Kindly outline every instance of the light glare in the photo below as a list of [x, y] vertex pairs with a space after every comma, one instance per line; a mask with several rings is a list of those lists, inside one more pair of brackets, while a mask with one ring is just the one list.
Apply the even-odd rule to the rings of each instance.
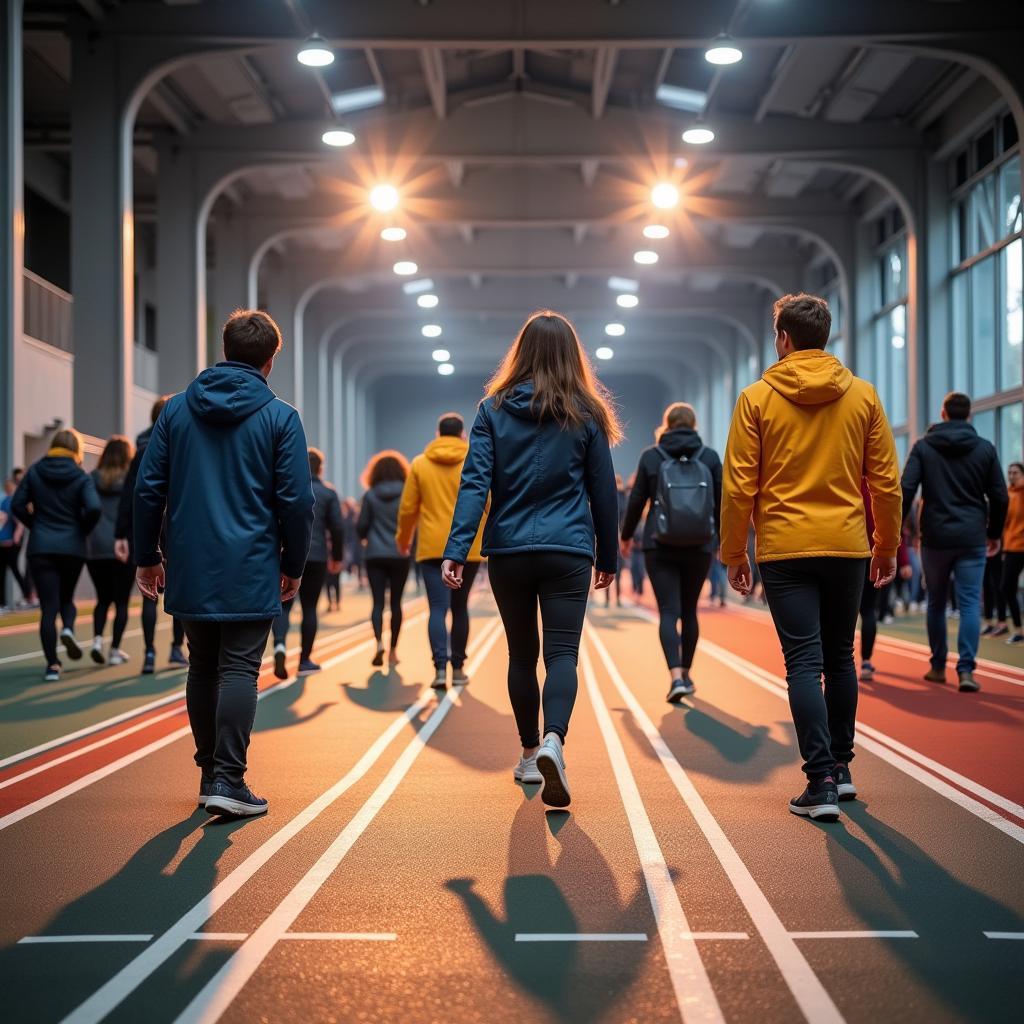
[[616, 291], [627, 292], [636, 292], [639, 288], [639, 282], [635, 280], [617, 276], [613, 276], [608, 279], [607, 284], [608, 288]]
[[328, 66], [334, 62], [335, 56], [333, 52], [327, 45], [325, 40], [315, 33], [307, 39], [297, 54], [297, 60], [302, 64], [309, 67], [323, 67]]
[[670, 231], [667, 226], [659, 224], [649, 224], [644, 227], [642, 232], [644, 237], [653, 240], [659, 240], [669, 237]]
[[417, 300], [417, 304], [420, 308], [429, 309], [435, 308], [439, 303], [439, 299], [437, 295], [431, 294], [423, 294], [418, 296]]
[[369, 194], [369, 202], [377, 210], [385, 212], [395, 209], [399, 202], [399, 194], [396, 188], [390, 184], [382, 183], [373, 187]]
[[625, 333], [625, 327], [622, 323], [616, 322], [611, 322], [605, 325], [605, 332], [608, 336], [615, 337], [622, 337]]
[[386, 227], [381, 230], [380, 236], [382, 240], [392, 242], [402, 241], [406, 239], [407, 233], [405, 229], [400, 227]]
[[418, 272], [418, 267], [415, 262], [406, 260], [396, 262], [393, 266], [393, 270], [396, 275], [403, 276], [410, 276]]
[[450, 363], [441, 363], [437, 368], [439, 374], [443, 376], [448, 376], [454, 374], [454, 366]]
[[640, 303], [637, 295], [629, 293], [624, 293], [617, 296], [617, 305], [622, 308], [635, 308]]
[[445, 349], [437, 349], [432, 352], [432, 358], [435, 362], [442, 363], [446, 363], [450, 358], [450, 352]]
[[342, 129], [333, 129], [325, 131], [322, 135], [322, 142], [326, 145], [339, 148], [351, 145], [355, 142], [356, 138], [354, 134], [350, 131]]
[[421, 329], [422, 335], [427, 338], [436, 338], [441, 336], [443, 332], [441, 325], [435, 324], [425, 324]]
[[661, 182], [654, 186], [651, 192], [651, 200], [654, 205], [661, 209], [669, 209], [676, 206], [679, 201], [679, 193], [676, 186], [668, 182]]
[[434, 283], [431, 279], [427, 278], [405, 283], [402, 287], [403, 292], [407, 295], [420, 294], [418, 293], [429, 291], [434, 288]]
[[703, 145], [712, 142], [715, 138], [715, 133], [709, 128], [705, 126], [690, 127], [682, 133], [682, 140], [688, 144], [699, 145]]
[[601, 360], [609, 360], [614, 356], [614, 351], [609, 347], [599, 347], [595, 352], [596, 357]]
[[642, 265], [652, 265], [658, 262], [659, 257], [656, 252], [649, 250], [641, 250], [634, 253], [633, 258], [635, 263]]
[[726, 66], [738, 63], [742, 60], [743, 54], [741, 50], [730, 43], [716, 40], [714, 44], [705, 51], [705, 58], [708, 63], [718, 66]]

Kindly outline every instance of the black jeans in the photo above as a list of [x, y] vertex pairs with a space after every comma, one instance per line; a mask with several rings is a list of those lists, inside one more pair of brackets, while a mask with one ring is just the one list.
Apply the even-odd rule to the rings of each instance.
[[[308, 660], [311, 654], [318, 628], [317, 608], [327, 574], [327, 562], [312, 561], [305, 564], [298, 594], [302, 611], [301, 638], [301, 660]], [[295, 599], [282, 603], [282, 613], [274, 620], [273, 631], [275, 645], [284, 643], [288, 630], [291, 609]]]
[[59, 613], [64, 628], [74, 630], [76, 611], [73, 596], [84, 562], [81, 558], [65, 555], [38, 554], [30, 556], [29, 560], [40, 603], [41, 613], [39, 629], [41, 642], [47, 665], [58, 664], [56, 620]]
[[23, 600], [29, 600], [31, 591], [18, 566], [20, 547], [12, 543], [8, 546], [0, 546], [0, 606], [6, 603], [6, 582], [7, 572], [10, 571], [18, 585], [22, 595]]
[[811, 557], [765, 562], [759, 565], [767, 601], [784, 653], [790, 706], [806, 775], [816, 781], [831, 773], [835, 764], [852, 761], [858, 692], [853, 650], [858, 610], [863, 599], [866, 570], [864, 559], [825, 557]]
[[1020, 574], [1024, 567], [1024, 552], [1012, 551], [1006, 551], [1002, 568], [1001, 591], [1001, 598], [1009, 610], [1015, 627], [1020, 631], [1022, 624], [1021, 612], [1017, 594]]
[[90, 559], [87, 563], [87, 569], [94, 586], [97, 598], [93, 616], [93, 637], [103, 635], [111, 603], [115, 608], [112, 636], [112, 648], [119, 648], [128, 619], [128, 604], [135, 577], [135, 568], [114, 558], [106, 559]]
[[543, 692], [544, 733], [553, 732], [565, 740], [577, 690], [577, 665], [580, 640], [592, 578], [592, 560], [585, 555], [540, 551], [490, 556], [488, 570], [490, 582], [506, 634], [509, 652], [508, 689], [522, 745], [527, 748], [539, 745], [538, 720], [541, 703], [541, 693], [537, 677], [537, 663], [540, 647], [537, 626], [537, 608], [539, 603], [543, 629], [543, 652], [546, 676]]
[[994, 555], [986, 558], [985, 569], [983, 579], [983, 614], [986, 619], [996, 618], [1000, 623], [1006, 619], [1006, 606], [1003, 587], [1003, 552]]
[[879, 605], [879, 593], [870, 578], [870, 561], [864, 573], [864, 581], [860, 606], [861, 634], [861, 653], [862, 661], [870, 661], [872, 657], [877, 634], [877, 625]]
[[[429, 609], [428, 634], [435, 669], [442, 671], [446, 668], [450, 657], [453, 668], [461, 669], [465, 663], [469, 632], [468, 600], [480, 563], [472, 561], [466, 562], [463, 567], [463, 584], [461, 589], [453, 591], [444, 585], [441, 574], [442, 559], [427, 559], [419, 562], [426, 591]], [[450, 637], [447, 623], [447, 615], [450, 609], [452, 618]]]
[[[147, 651], [155, 649], [155, 637], [157, 614], [157, 602], [143, 596], [141, 615], [141, 621], [144, 638], [144, 644]], [[172, 617], [172, 644], [177, 647], [183, 646], [185, 638], [185, 630], [183, 621]]]
[[195, 761], [206, 779], [214, 778], [234, 786], [242, 784], [246, 768], [246, 757], [257, 704], [257, 679], [272, 619], [251, 621], [187, 621], [184, 626], [189, 642], [189, 668], [186, 687], [186, 703], [196, 748]]
[[402, 597], [411, 566], [409, 560], [405, 558], [366, 559], [365, 566], [372, 594], [371, 621], [376, 639], [381, 642], [383, 634], [383, 622], [384, 608], [387, 591], [390, 590], [391, 630], [391, 649], [397, 646], [403, 618]]
[[711, 562], [711, 554], [695, 548], [661, 548], [644, 552], [646, 572], [651, 581], [660, 613], [659, 637], [669, 670], [681, 667], [687, 670], [691, 667], [699, 636], [697, 606]]

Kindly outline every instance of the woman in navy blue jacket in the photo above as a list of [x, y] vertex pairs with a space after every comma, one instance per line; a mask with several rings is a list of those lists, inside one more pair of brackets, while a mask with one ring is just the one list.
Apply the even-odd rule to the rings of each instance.
[[[577, 689], [577, 659], [592, 573], [597, 590], [610, 586], [617, 569], [618, 500], [610, 447], [621, 439], [621, 429], [606, 390], [596, 378], [570, 321], [547, 309], [530, 316], [487, 388], [473, 427], [442, 569], [443, 581], [454, 590], [462, 585], [463, 568], [490, 493], [490, 509], [483, 536], [483, 552], [489, 559], [489, 577], [509, 645], [508, 687], [524, 752], [513, 774], [521, 782], [543, 782], [542, 800], [551, 806], [566, 807], [570, 799], [562, 750]], [[537, 730], [541, 699], [536, 670], [540, 645], [537, 630], [538, 600], [543, 622], [543, 652], [547, 676], [543, 691], [544, 741]]]

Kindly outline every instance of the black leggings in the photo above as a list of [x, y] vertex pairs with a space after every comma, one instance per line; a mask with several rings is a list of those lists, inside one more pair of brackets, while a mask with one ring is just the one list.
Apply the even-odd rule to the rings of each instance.
[[112, 648], [119, 648], [128, 619], [128, 605], [135, 574], [134, 567], [130, 564], [123, 563], [116, 559], [90, 559], [87, 563], [87, 568], [95, 589], [97, 598], [93, 616], [93, 637], [102, 637], [106, 625], [110, 604], [114, 605], [115, 610], [112, 635]]
[[[157, 609], [157, 602], [143, 596], [141, 616], [141, 622], [143, 631], [145, 647], [147, 651], [155, 649], [155, 640]], [[183, 646], [185, 636], [184, 622], [176, 618], [172, 618], [173, 637], [172, 642], [175, 647]]]
[[1015, 627], [1020, 631], [1022, 624], [1021, 611], [1017, 594], [1020, 574], [1024, 567], [1024, 552], [1012, 551], [1006, 551], [1003, 562], [1001, 586], [1001, 596], [1009, 610]]
[[48, 666], [58, 664], [56, 619], [59, 613], [64, 628], [73, 631], [76, 617], [76, 609], [73, 598], [75, 590], [85, 559], [66, 555], [37, 554], [30, 556], [29, 560], [40, 603], [41, 613], [39, 629], [44, 655]]
[[522, 745], [526, 749], [539, 745], [538, 719], [541, 705], [541, 693], [537, 677], [537, 663], [540, 646], [537, 627], [537, 607], [539, 602], [543, 628], [543, 650], [546, 678], [543, 690], [544, 734], [552, 732], [565, 740], [577, 690], [577, 667], [580, 639], [586, 613], [592, 574], [592, 560], [583, 554], [542, 551], [492, 556], [489, 561], [489, 579], [506, 634], [509, 652], [508, 689]]
[[410, 570], [410, 561], [405, 558], [374, 558], [366, 560], [365, 566], [372, 594], [371, 621], [376, 639], [381, 643], [383, 634], [383, 619], [386, 594], [390, 588], [391, 632], [391, 648], [394, 649], [397, 645], [403, 619], [402, 602], [403, 593]]
[[644, 552], [646, 571], [651, 581], [660, 613], [659, 634], [664, 655], [669, 669], [682, 668], [688, 671], [692, 665], [699, 636], [697, 606], [710, 565], [711, 553], [691, 548], [649, 550]]
[[[312, 561], [306, 563], [303, 573], [298, 594], [302, 612], [300, 660], [308, 660], [311, 654], [318, 628], [318, 606], [327, 573], [327, 562]], [[291, 611], [295, 598], [282, 604], [282, 613], [274, 620], [273, 633], [275, 645], [285, 643]]]
[[1000, 623], [1006, 619], [1006, 605], [1003, 593], [1003, 553], [987, 557], [983, 579], [983, 604], [984, 618], [989, 619], [996, 618]]
[[328, 573], [326, 577], [325, 583], [328, 600], [331, 603], [340, 607], [340, 599], [341, 595], [340, 582], [340, 573]]
[[861, 632], [861, 655], [862, 661], [870, 661], [872, 657], [877, 634], [877, 629], [879, 598], [879, 592], [875, 587], [870, 577], [870, 562], [866, 571], [860, 606]]
[[18, 566], [18, 560], [20, 549], [19, 545], [12, 544], [8, 546], [0, 546], [0, 605], [5, 604], [6, 594], [6, 577], [9, 569], [20, 589], [23, 600], [28, 600], [32, 592]]

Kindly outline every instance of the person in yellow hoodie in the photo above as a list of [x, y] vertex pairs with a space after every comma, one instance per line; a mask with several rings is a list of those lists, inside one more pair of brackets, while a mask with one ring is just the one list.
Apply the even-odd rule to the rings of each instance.
[[[838, 820], [840, 799], [857, 796], [848, 764], [852, 760], [857, 700], [854, 635], [866, 571], [877, 589], [893, 581], [900, 538], [902, 495], [893, 435], [874, 386], [855, 376], [825, 349], [831, 328], [831, 314], [823, 298], [803, 294], [782, 296], [773, 306], [778, 362], [741, 392], [735, 408], [725, 456], [721, 519], [721, 559], [728, 567], [730, 585], [741, 594], [749, 593], [753, 577], [747, 553], [747, 527], [753, 517], [758, 568], [785, 658], [790, 705], [808, 783], [804, 792], [788, 804], [793, 813], [821, 820]], [[861, 478], [867, 481], [875, 523], [872, 548], [868, 548]]]
[[[481, 562], [482, 521], [465, 564], [462, 589], [453, 591], [443, 584], [441, 574], [442, 557], [450, 530], [468, 446], [463, 418], [456, 413], [446, 413], [439, 418], [436, 436], [412, 462], [401, 498], [396, 535], [397, 546], [403, 554], [408, 554], [418, 526], [416, 559], [422, 570], [429, 606], [428, 634], [435, 668], [434, 689], [444, 689], [447, 685], [447, 665], [451, 659], [453, 684], [463, 685], [469, 681], [464, 669], [469, 631], [468, 601], [470, 591]], [[450, 639], [447, 622], [449, 609], [452, 617]]]
[[1002, 538], [1004, 555], [1001, 584], [1004, 599], [1013, 619], [1015, 630], [1006, 643], [1013, 646], [1024, 644], [1024, 631], [1018, 597], [1019, 579], [1024, 566], [1024, 464], [1012, 461], [1007, 468], [1009, 505]]

